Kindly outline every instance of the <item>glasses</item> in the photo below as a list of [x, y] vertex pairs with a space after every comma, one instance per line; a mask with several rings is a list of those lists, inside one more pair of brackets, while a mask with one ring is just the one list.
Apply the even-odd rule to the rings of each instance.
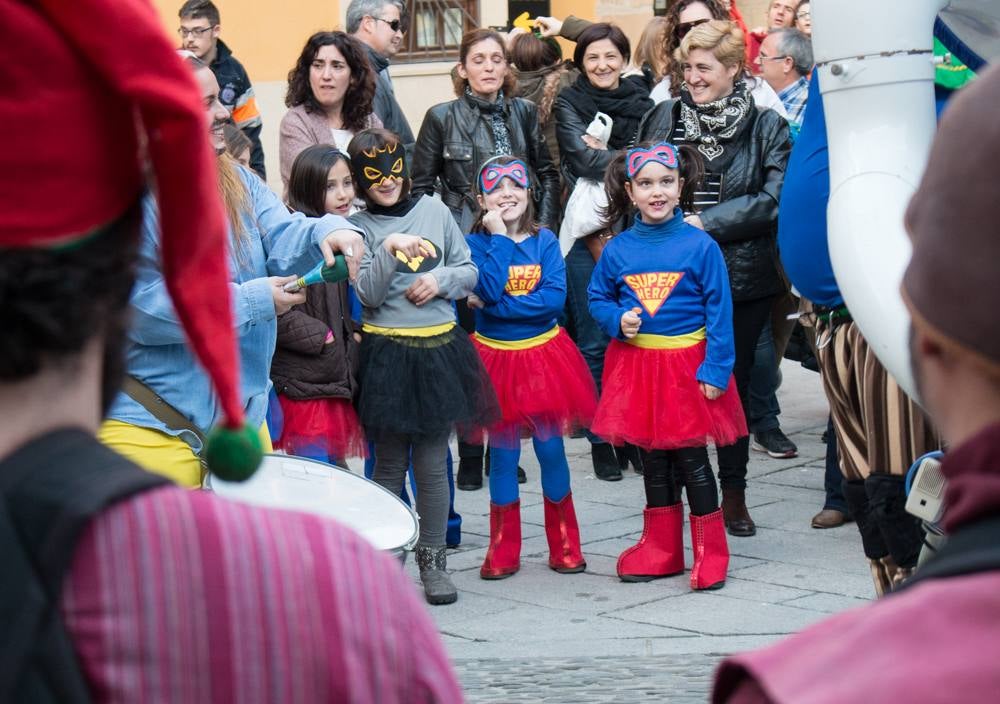
[[807, 11], [803, 11], [796, 14], [796, 18], [799, 19], [811, 19], [811, 12]]
[[389, 25], [390, 29], [394, 32], [398, 32], [401, 31], [402, 24], [400, 19], [388, 20], [378, 17], [373, 17], [376, 21], [384, 22]]
[[182, 39], [191, 36], [198, 38], [202, 37], [206, 33], [211, 31], [213, 27], [205, 27], [186, 29], [188, 28], [180, 27], [177, 31]]
[[762, 62], [769, 60], [782, 60], [789, 57], [786, 55], [768, 56], [762, 52], [758, 52], [758, 61]]
[[700, 19], [689, 22], [679, 23], [676, 27], [675, 32], [675, 36], [678, 41], [682, 40], [693, 28], [709, 21], [709, 19]]

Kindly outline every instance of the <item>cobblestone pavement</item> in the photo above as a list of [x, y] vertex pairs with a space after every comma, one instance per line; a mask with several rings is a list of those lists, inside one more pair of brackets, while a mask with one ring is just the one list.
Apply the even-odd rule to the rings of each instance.
[[[752, 451], [746, 499], [759, 530], [755, 537], [728, 539], [732, 557], [726, 587], [715, 592], [691, 592], [686, 575], [640, 584], [622, 584], [614, 571], [618, 554], [641, 536], [644, 497], [641, 477], [629, 469], [622, 481], [611, 483], [595, 479], [586, 440], [567, 440], [573, 494], [588, 566], [585, 573], [561, 576], [548, 569], [538, 465], [527, 442], [521, 460], [529, 481], [520, 487], [523, 542], [520, 573], [501, 581], [483, 581], [478, 574], [489, 540], [489, 491], [457, 492], [456, 509], [464, 516], [462, 546], [449, 553], [449, 568], [460, 594], [457, 604], [429, 609], [461, 678], [469, 702], [543, 701], [707, 701], [712, 667], [722, 654], [757, 648], [817, 622], [832, 613], [867, 603], [874, 594], [856, 528], [852, 523], [832, 530], [812, 530], [809, 519], [822, 507], [825, 446], [819, 438], [826, 426], [827, 409], [818, 376], [786, 362], [783, 366], [784, 384], [779, 393], [782, 429], [799, 445], [798, 458], [779, 460]], [[418, 578], [412, 560], [406, 565], [416, 584]]]
[[613, 702], [686, 704], [705, 701], [714, 668], [720, 659], [719, 655], [653, 657], [645, 656], [570, 658], [500, 659], [466, 660], [456, 662], [456, 669], [466, 691], [468, 702], [535, 702], [575, 704], [583, 700], [595, 703]]

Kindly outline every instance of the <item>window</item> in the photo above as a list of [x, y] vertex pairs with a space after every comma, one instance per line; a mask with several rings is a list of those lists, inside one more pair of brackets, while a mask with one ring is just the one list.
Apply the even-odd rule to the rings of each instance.
[[479, 25], [478, 1], [474, 0], [406, 0], [406, 15], [409, 19], [409, 29], [404, 38], [404, 44], [398, 55], [397, 60], [413, 62], [457, 59], [459, 47], [463, 34]]

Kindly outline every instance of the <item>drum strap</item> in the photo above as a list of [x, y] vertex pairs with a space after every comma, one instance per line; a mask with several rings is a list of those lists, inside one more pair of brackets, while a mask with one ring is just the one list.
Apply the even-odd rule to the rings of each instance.
[[63, 429], [35, 439], [0, 461], [0, 552], [4, 561], [0, 579], [0, 702], [74, 703], [91, 701], [75, 652], [59, 614], [62, 587], [80, 536], [92, 518], [117, 501], [169, 483], [166, 478], [146, 472], [99, 443], [91, 434], [79, 429]]
[[[171, 431], [188, 431], [200, 440], [202, 450], [206, 445], [206, 439], [203, 431], [196, 426], [184, 415], [160, 396], [150, 387], [132, 375], [126, 375], [121, 390], [138, 403], [155, 418], [164, 424]], [[201, 460], [203, 470], [205, 470], [205, 461], [193, 446], [192, 451]]]

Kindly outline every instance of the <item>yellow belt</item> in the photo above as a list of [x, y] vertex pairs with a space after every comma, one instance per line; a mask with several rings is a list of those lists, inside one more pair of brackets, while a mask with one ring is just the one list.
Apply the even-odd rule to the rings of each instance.
[[379, 326], [368, 323], [363, 323], [362, 330], [366, 333], [388, 336], [401, 337], [431, 337], [443, 334], [452, 330], [455, 326], [455, 322], [449, 322], [443, 324], [423, 327], [405, 328], [396, 328]]
[[502, 350], [519, 350], [530, 349], [541, 345], [555, 338], [559, 333], [560, 327], [557, 325], [551, 329], [533, 337], [517, 340], [500, 340], [494, 339], [484, 336], [477, 332], [473, 334], [482, 345], [495, 349]]
[[692, 332], [680, 335], [671, 336], [652, 334], [638, 334], [633, 338], [624, 340], [627, 343], [641, 348], [652, 349], [681, 349], [693, 346], [706, 339], [706, 329], [703, 327]]

